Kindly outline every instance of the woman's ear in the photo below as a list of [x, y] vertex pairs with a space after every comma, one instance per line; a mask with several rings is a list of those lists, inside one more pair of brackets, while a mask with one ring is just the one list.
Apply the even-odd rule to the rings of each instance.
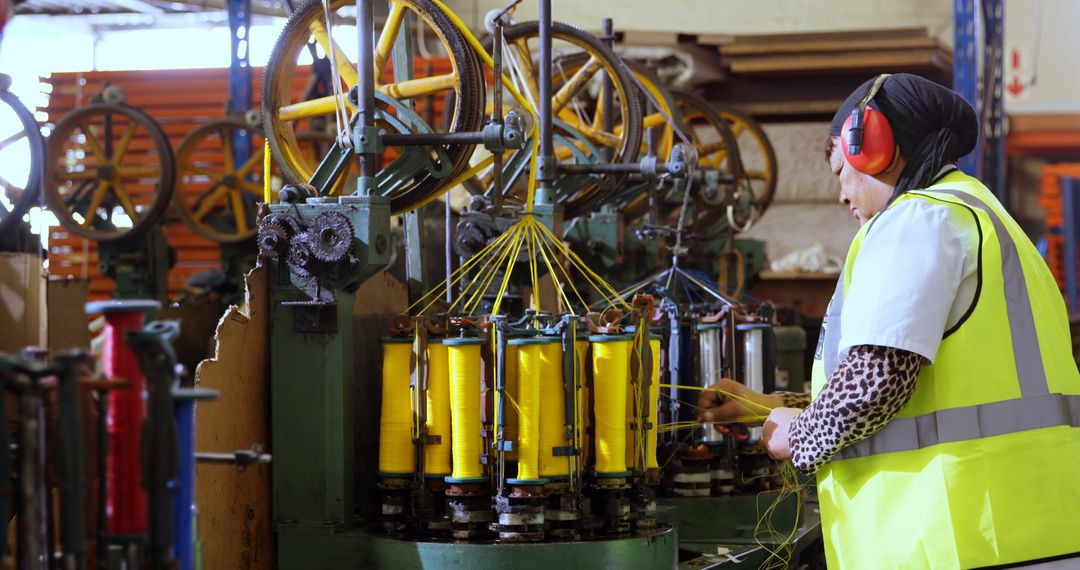
[[891, 173], [893, 170], [898, 168], [902, 170], [904, 162], [901, 158], [900, 148], [897, 144], [894, 149], [894, 154], [889, 165], [882, 173]]

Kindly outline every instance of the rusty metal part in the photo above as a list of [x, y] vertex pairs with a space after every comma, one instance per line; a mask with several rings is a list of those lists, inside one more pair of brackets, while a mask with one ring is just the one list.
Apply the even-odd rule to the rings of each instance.
[[315, 216], [311, 221], [306, 233], [308, 234], [312, 252], [319, 261], [326, 263], [336, 263], [345, 259], [351, 252], [355, 235], [353, 227], [348, 218], [339, 212], [329, 211], [324, 211]]

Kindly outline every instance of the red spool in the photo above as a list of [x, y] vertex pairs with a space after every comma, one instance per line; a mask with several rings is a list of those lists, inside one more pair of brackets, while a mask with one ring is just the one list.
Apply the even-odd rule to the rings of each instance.
[[124, 336], [126, 332], [140, 330], [144, 325], [145, 313], [139, 310], [105, 313], [104, 341], [102, 357], [103, 371], [108, 378], [129, 380], [131, 388], [109, 392], [108, 426], [109, 442], [107, 465], [107, 500], [108, 531], [114, 535], [146, 534], [148, 528], [147, 495], [143, 488], [140, 461], [140, 436], [145, 406], [143, 398], [145, 383], [136, 358], [126, 343]]

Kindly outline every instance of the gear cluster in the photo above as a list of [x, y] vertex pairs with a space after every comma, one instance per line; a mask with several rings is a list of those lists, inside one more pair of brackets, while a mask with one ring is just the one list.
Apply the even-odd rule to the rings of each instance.
[[285, 213], [273, 213], [266, 216], [263, 220], [258, 233], [258, 245], [261, 251], [272, 258], [284, 258], [291, 271], [303, 277], [313, 277], [334, 264], [346, 260], [352, 250], [352, 246], [355, 235], [353, 226], [346, 216], [337, 212], [322, 212], [305, 224], [301, 219]]

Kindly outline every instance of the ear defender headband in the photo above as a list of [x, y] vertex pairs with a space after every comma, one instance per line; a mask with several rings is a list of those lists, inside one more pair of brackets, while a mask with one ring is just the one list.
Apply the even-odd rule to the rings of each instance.
[[843, 153], [847, 161], [858, 171], [871, 175], [878, 175], [889, 167], [894, 154], [895, 144], [891, 126], [883, 113], [868, 106], [870, 102], [879, 91], [889, 74], [882, 74], [877, 77], [844, 124], [841, 133], [841, 144]]

